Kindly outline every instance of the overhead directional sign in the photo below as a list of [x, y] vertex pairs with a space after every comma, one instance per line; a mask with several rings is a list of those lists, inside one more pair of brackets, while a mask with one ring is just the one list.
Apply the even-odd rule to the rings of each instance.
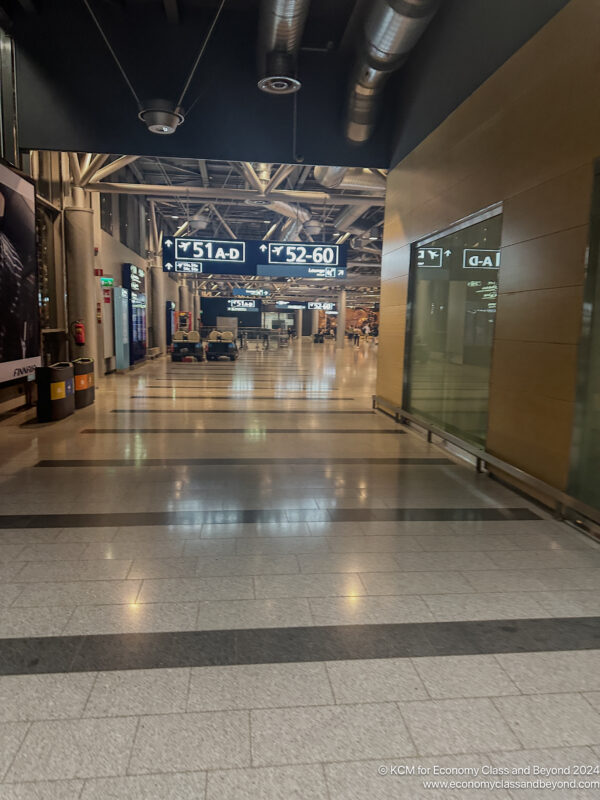
[[426, 247], [417, 249], [417, 267], [422, 268], [442, 268], [442, 248], [438, 248], [434, 247], [430, 248]]
[[244, 297], [270, 297], [270, 291], [266, 289], [260, 288], [233, 288], [232, 291], [233, 296]]
[[214, 274], [251, 275], [281, 277], [342, 279], [346, 277], [346, 259], [347, 249], [345, 245], [306, 242], [277, 242], [199, 239], [176, 237], [166, 237], [163, 242], [163, 271], [185, 275]]
[[463, 252], [463, 267], [474, 269], [498, 269], [500, 266], [500, 250], [465, 249]]

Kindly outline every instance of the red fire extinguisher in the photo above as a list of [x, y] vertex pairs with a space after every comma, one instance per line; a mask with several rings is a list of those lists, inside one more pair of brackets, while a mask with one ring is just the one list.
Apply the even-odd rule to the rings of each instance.
[[83, 321], [77, 319], [72, 325], [72, 331], [73, 335], [76, 345], [81, 346], [85, 345], [85, 325]]

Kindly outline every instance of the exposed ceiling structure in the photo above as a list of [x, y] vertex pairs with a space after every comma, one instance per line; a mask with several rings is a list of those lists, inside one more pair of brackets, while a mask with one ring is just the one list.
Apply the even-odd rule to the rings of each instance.
[[384, 171], [354, 168], [341, 168], [172, 158], [90, 155], [77, 157], [72, 153], [71, 160], [76, 183], [92, 191], [143, 196], [148, 202], [149, 216], [155, 214], [158, 233], [206, 238], [286, 241], [311, 241], [346, 244], [348, 248], [347, 280], [241, 278], [237, 276], [204, 276], [197, 282], [205, 294], [229, 294], [233, 287], [263, 286], [279, 297], [327, 298], [346, 287], [350, 301], [376, 301], [379, 291], [386, 177]]

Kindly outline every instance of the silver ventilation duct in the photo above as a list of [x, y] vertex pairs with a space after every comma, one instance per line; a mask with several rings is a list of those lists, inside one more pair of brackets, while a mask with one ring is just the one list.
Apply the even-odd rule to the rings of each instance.
[[385, 83], [391, 74], [400, 67], [422, 34], [437, 10], [440, 0], [372, 0], [372, 6], [366, 18], [359, 55], [354, 70], [350, 93], [345, 133], [348, 140], [358, 144], [366, 142], [373, 132], [381, 96]]
[[343, 190], [350, 190], [365, 191], [384, 194], [386, 187], [386, 180], [384, 176], [369, 169], [356, 168], [334, 167], [316, 166], [314, 169], [314, 177], [316, 181], [328, 188], [337, 188]]
[[296, 62], [302, 36], [311, 0], [262, 0], [259, 21], [259, 65], [260, 79], [257, 86], [264, 92], [281, 95], [294, 93], [300, 89], [301, 84], [297, 77]]

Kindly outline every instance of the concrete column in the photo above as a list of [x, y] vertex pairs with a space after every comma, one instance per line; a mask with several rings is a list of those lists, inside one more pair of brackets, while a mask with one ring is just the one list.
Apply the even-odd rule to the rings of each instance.
[[192, 318], [193, 329], [199, 330], [200, 304], [200, 300], [198, 290], [194, 289], [193, 292], [193, 320]]
[[187, 289], [183, 282], [179, 284], [178, 291], [178, 304], [177, 311], [189, 311], [189, 308], [187, 306]]
[[345, 332], [346, 324], [346, 290], [342, 289], [339, 294], [338, 303], [337, 328], [336, 341], [336, 348], [344, 348], [346, 340]]
[[[98, 362], [98, 325], [96, 317], [96, 288], [94, 276], [94, 256], [93, 213], [92, 209], [71, 207], [64, 210], [65, 240], [65, 252], [67, 279], [67, 299], [70, 358], [83, 357], [92, 357]], [[84, 322], [86, 334], [86, 344], [78, 347], [70, 334], [73, 323], [79, 320]], [[97, 363], [95, 370], [96, 376], [104, 375], [104, 364]]]
[[303, 317], [303, 311], [304, 310], [300, 309], [295, 312], [295, 328], [298, 339], [301, 339], [302, 335]]
[[152, 339], [152, 346], [159, 347], [162, 354], [166, 351], [166, 325], [165, 296], [164, 285], [165, 275], [162, 271], [162, 267], [158, 264], [154, 263], [149, 269], [151, 284], [151, 315]]
[[311, 310], [311, 335], [318, 333], [319, 321], [319, 310]]

